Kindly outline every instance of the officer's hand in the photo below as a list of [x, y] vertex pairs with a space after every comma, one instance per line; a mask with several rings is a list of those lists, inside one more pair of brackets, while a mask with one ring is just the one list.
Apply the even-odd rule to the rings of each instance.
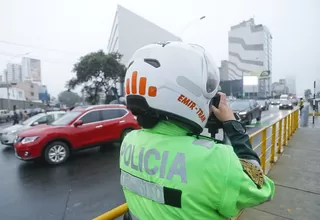
[[217, 108], [214, 106], [212, 106], [212, 109], [215, 116], [222, 122], [231, 120], [235, 120], [235, 118], [232, 110], [229, 106], [227, 102], [226, 95], [224, 93], [220, 93], [219, 91], [220, 99], [219, 108]]

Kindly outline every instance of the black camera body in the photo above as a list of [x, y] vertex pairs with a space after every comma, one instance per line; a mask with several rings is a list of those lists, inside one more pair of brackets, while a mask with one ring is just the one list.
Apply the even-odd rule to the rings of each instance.
[[[209, 117], [206, 125], [205, 128], [208, 128], [208, 132], [209, 132], [212, 138], [215, 138], [215, 135], [220, 131], [218, 130], [223, 128], [222, 123], [223, 122], [220, 122], [214, 114], [211, 114], [210, 117]], [[216, 94], [216, 96], [212, 98], [211, 102], [209, 106], [211, 106], [208, 108], [212, 108], [210, 107], [215, 106], [217, 108], [219, 107], [220, 99], [220, 95], [218, 94]], [[211, 109], [210, 110], [211, 112]]]

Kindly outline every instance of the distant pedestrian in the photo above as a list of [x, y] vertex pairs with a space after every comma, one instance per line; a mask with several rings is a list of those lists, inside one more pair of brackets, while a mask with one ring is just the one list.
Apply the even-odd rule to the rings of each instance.
[[23, 121], [27, 120], [29, 117], [26, 110], [25, 112], [24, 110], [23, 117]]
[[13, 125], [18, 124], [19, 124], [19, 117], [15, 109], [13, 111]]

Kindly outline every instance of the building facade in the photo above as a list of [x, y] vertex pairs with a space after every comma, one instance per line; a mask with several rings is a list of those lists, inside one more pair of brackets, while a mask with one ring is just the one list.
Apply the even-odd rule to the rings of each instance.
[[167, 31], [153, 23], [147, 20], [127, 9], [119, 5], [118, 4], [113, 24], [107, 48], [109, 52], [118, 52], [123, 55], [122, 59], [122, 63], [127, 64], [129, 60], [135, 51], [141, 47], [151, 43], [163, 41], [181, 41], [180, 38]]
[[6, 82], [10, 83], [15, 82], [22, 82], [22, 69], [21, 65], [17, 64], [9, 63], [7, 65], [7, 69], [5, 73], [5, 78]]
[[244, 93], [255, 93], [259, 97], [266, 97], [271, 95], [272, 66], [272, 35], [266, 26], [260, 24], [256, 25], [253, 18], [252, 18], [237, 25], [232, 26], [228, 34], [229, 50], [229, 59], [228, 66], [229, 78], [230, 80], [239, 79], [249, 76], [254, 76], [258, 77], [262, 72], [267, 71], [271, 73], [268, 78], [258, 79], [258, 85], [244, 85]]
[[39, 96], [40, 86], [36, 83], [34, 83], [30, 81], [25, 81], [23, 82], [18, 83], [13, 87], [18, 88], [23, 90], [25, 95], [25, 99], [28, 101], [32, 101], [39, 100]]
[[219, 68], [220, 77], [220, 81], [225, 81], [230, 80], [229, 77], [228, 62], [227, 60], [222, 60], [221, 62], [221, 66]]
[[25, 81], [25, 80], [34, 82], [35, 83], [41, 84], [42, 81], [41, 76], [41, 61], [37, 59], [27, 58], [29, 57], [23, 57], [22, 60], [22, 80]]
[[286, 84], [286, 85], [288, 88], [290, 94], [296, 94], [296, 81], [294, 76], [288, 76], [285, 78]]
[[[110, 35], [107, 48], [108, 52], [118, 52], [123, 55], [121, 62], [126, 65], [127, 65], [130, 59], [136, 50], [148, 44], [156, 42], [173, 41], [180, 41], [182, 40], [178, 37], [160, 27], [125, 8], [119, 5], [118, 5]], [[121, 95], [123, 95], [123, 85], [118, 84], [117, 88]]]
[[[19, 100], [24, 101], [26, 100], [24, 90], [23, 90], [19, 88], [15, 88], [11, 87], [10, 89], [9, 87], [9, 96], [10, 100]], [[0, 87], [0, 99], [7, 99], [8, 97], [8, 93], [7, 88]]]

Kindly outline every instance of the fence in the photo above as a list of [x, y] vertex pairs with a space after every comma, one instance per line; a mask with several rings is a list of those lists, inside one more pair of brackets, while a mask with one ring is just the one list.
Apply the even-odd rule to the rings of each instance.
[[0, 98], [0, 109], [8, 109], [12, 110], [14, 105], [15, 105], [17, 109], [24, 109], [31, 108], [44, 107], [44, 104], [42, 103], [34, 102], [30, 101], [14, 100], [10, 100], [10, 108], [8, 108], [8, 104], [9, 104], [7, 99], [4, 99]]
[[[299, 126], [299, 109], [294, 109], [293, 111], [279, 119], [270, 125], [262, 128], [254, 133], [250, 135], [250, 141], [254, 149], [258, 154], [260, 158], [263, 171], [267, 174], [270, 169], [272, 168], [290, 139], [293, 134]], [[126, 203], [121, 205], [93, 219], [94, 220], [113, 220], [118, 218], [124, 215], [128, 211], [128, 207]], [[237, 219], [238, 217], [234, 218]]]

